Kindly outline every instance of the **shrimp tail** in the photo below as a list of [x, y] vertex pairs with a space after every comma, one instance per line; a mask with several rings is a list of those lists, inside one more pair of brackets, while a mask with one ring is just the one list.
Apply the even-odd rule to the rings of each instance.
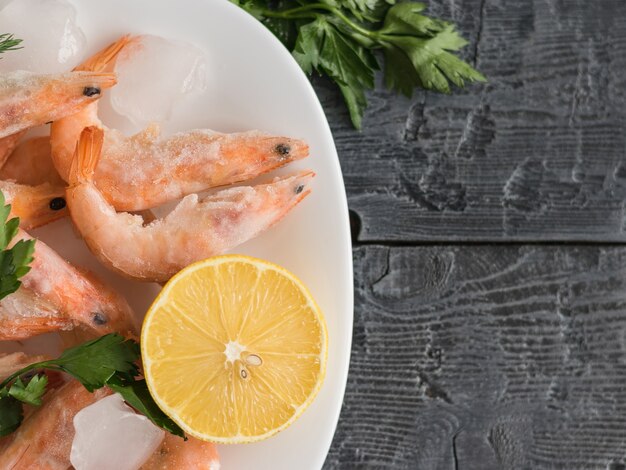
[[83, 129], [77, 144], [69, 175], [69, 182], [70, 186], [76, 186], [82, 183], [93, 181], [93, 176], [100, 157], [104, 138], [104, 133], [102, 129], [94, 126], [90, 126]]
[[100, 72], [104, 71], [111, 62], [116, 58], [119, 53], [132, 39], [131, 35], [128, 34], [123, 36], [108, 46], [89, 58], [84, 62], [76, 67], [73, 71], [89, 71]]

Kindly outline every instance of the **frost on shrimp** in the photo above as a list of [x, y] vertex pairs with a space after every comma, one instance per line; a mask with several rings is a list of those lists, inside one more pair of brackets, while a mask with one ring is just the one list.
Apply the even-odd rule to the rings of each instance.
[[97, 100], [101, 95], [102, 90], [113, 86], [116, 82], [115, 75], [110, 73], [84, 72], [74, 72], [52, 75], [40, 75], [22, 71], [0, 74], [0, 138], [4, 138], [29, 128], [62, 118], [77, 112], [83, 107]]
[[[227, 134], [199, 129], [179, 133], [167, 138], [161, 138], [158, 126], [152, 125], [136, 135], [128, 137], [113, 129], [106, 128], [98, 118], [97, 107], [95, 102], [74, 115], [55, 121], [51, 129], [52, 158], [59, 173], [67, 182], [73, 156], [81, 131], [88, 126], [97, 126], [105, 131], [103, 152], [94, 176], [96, 184], [106, 199], [118, 210], [135, 211], [156, 207], [164, 203], [207, 189], [247, 180], [283, 166], [292, 161], [307, 157], [309, 152], [308, 145], [302, 140], [270, 135], [256, 131]], [[142, 37], [132, 38], [125, 36], [98, 53], [81, 66], [79, 70], [103, 71], [127, 45], [140, 41]]]
[[185, 197], [167, 217], [154, 221], [146, 226], [140, 216], [116, 212], [103, 196], [93, 182], [93, 171], [99, 159], [103, 141], [103, 130], [90, 126], [84, 130], [79, 141], [67, 191], [67, 200], [71, 218], [90, 249], [103, 264], [117, 272], [138, 280], [160, 282], [166, 281], [177, 272], [191, 263], [226, 251], [256, 236], [280, 220], [305, 197], [311, 192], [308, 186], [314, 174], [308, 171], [275, 180], [271, 183], [223, 190], [201, 200], [194, 194]]
[[[113, 332], [127, 334], [134, 331], [132, 311], [124, 299], [110, 288], [88, 274], [80, 272], [38, 239], [35, 245], [34, 260], [31, 264], [31, 270], [21, 279], [22, 285], [16, 292], [0, 300], [0, 340], [12, 340], [23, 339], [47, 332], [79, 328], [94, 337]], [[30, 238], [26, 232], [20, 230], [13, 241]]]

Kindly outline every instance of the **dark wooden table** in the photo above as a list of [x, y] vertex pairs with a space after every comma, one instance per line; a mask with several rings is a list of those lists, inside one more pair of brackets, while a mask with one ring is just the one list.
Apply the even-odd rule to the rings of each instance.
[[456, 22], [471, 44], [463, 55], [489, 77], [489, 83], [445, 96], [420, 91], [411, 101], [384, 91], [381, 85], [371, 96], [362, 134], [352, 130], [339, 95], [322, 79], [314, 83], [333, 127], [345, 178], [354, 229], [355, 317], [351, 367], [342, 415], [326, 465], [329, 469], [371, 468], [426, 469], [626, 469], [626, 0], [431, 0], [429, 12]]

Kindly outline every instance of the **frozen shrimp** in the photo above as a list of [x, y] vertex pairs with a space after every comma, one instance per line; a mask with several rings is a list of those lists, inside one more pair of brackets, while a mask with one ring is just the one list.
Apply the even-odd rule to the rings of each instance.
[[[302, 140], [274, 136], [256, 131], [228, 134], [205, 130], [194, 130], [178, 133], [166, 138], [161, 138], [158, 126], [153, 124], [138, 134], [128, 137], [116, 130], [105, 127], [99, 119], [97, 103], [92, 103], [77, 113], [54, 122], [51, 129], [52, 154], [54, 163], [62, 178], [68, 181], [72, 158], [82, 129], [88, 126], [97, 126], [105, 131], [103, 153], [94, 176], [95, 183], [107, 201], [118, 210], [135, 211], [156, 207], [166, 202], [182, 198], [186, 195], [215, 187], [248, 180], [298, 159], [308, 156], [308, 145]], [[84, 63], [78, 70], [103, 71], [123, 47], [140, 39], [125, 36]]]
[[[35, 245], [34, 259], [31, 265], [31, 270], [21, 279], [22, 285], [16, 292], [0, 300], [0, 340], [12, 340], [23, 339], [47, 332], [80, 328], [94, 337], [113, 332], [127, 334], [135, 330], [133, 322], [134, 316], [127, 302], [113, 290], [88, 274], [81, 272], [67, 262], [39, 239]], [[31, 238], [26, 232], [20, 229], [14, 241]]]
[[70, 185], [67, 189], [66, 197], [72, 221], [94, 255], [106, 266], [119, 273], [138, 280], [158, 282], [166, 281], [177, 272], [191, 263], [226, 251], [254, 237], [277, 222], [305, 197], [309, 194], [308, 184], [314, 175], [310, 170], [294, 175], [277, 179], [271, 183], [248, 187], [237, 187], [220, 191], [203, 199], [194, 194], [186, 196], [166, 218], [156, 220], [145, 226], [142, 216], [122, 212], [118, 214], [94, 184], [93, 175], [102, 149], [103, 131], [95, 127], [88, 127], [82, 133], [76, 151], [76, 156], [70, 174]]
[[111, 393], [108, 388], [101, 388], [92, 393], [88, 391], [75, 379], [63, 385], [48, 398], [45, 404], [26, 417], [11, 439], [4, 441], [0, 444], [0, 469], [23, 470], [41, 469], [50, 470], [66, 470], [71, 467], [70, 454], [74, 433], [73, 418], [79, 411]]
[[[105, 387], [90, 393], [77, 380], [70, 380], [47, 397], [43, 406], [34, 410], [23, 422], [16, 432], [7, 439], [0, 442], [0, 468], [16, 470], [44, 469], [49, 470], [66, 470], [71, 467], [70, 454], [75, 433], [74, 418], [78, 412], [111, 394], [110, 390]], [[174, 469], [219, 470], [219, 458], [215, 445], [191, 438], [187, 441], [175, 436], [167, 434], [153, 455], [141, 466], [141, 470], [165, 470]]]
[[11, 204], [11, 216], [20, 218], [20, 227], [27, 230], [41, 226], [58, 219], [66, 216], [67, 212], [65, 198], [65, 187], [60, 185], [56, 186], [46, 183], [34, 186], [19, 184], [9, 181], [0, 181], [0, 190], [4, 196], [7, 204]]
[[20, 143], [9, 156], [4, 165], [0, 169], [0, 180], [11, 180], [21, 184], [35, 186], [47, 183], [56, 186], [65, 186], [65, 182], [60, 176], [56, 170], [52, 161], [51, 155], [50, 140], [49, 136], [43, 136], [28, 139]]
[[216, 446], [212, 443], [201, 441], [191, 437], [186, 441], [179, 437], [167, 433], [160, 446], [146, 463], [140, 467], [140, 470], [159, 470], [182, 469], [207, 470], [219, 470], [220, 466], [219, 457]]
[[52, 75], [40, 75], [22, 71], [0, 74], [0, 139], [16, 134], [32, 127], [56, 120], [76, 112], [83, 107], [97, 100], [101, 95], [102, 90], [113, 86], [116, 82], [115, 75], [111, 73], [89, 72], [83, 71]]

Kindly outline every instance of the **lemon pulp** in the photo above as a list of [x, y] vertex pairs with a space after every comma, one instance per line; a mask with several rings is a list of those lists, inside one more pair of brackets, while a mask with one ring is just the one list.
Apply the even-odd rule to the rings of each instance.
[[320, 310], [304, 285], [292, 274], [283, 268], [263, 260], [237, 255], [227, 255], [213, 258], [193, 264], [170, 280], [147, 313], [142, 330], [141, 345], [145, 376], [152, 395], [159, 406], [190, 435], [201, 439], [224, 443], [240, 443], [264, 439], [289, 426], [310, 404], [321, 386], [326, 370], [327, 340], [326, 325]]

